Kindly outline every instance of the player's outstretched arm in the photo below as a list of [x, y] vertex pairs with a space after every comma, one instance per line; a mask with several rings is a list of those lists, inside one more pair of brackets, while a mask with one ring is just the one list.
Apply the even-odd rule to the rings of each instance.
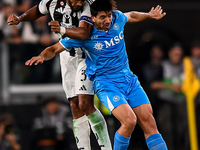
[[138, 22], [148, 19], [153, 19], [158, 20], [164, 17], [167, 14], [162, 10], [161, 6], [157, 5], [156, 8], [152, 7], [150, 11], [147, 13], [140, 12], [134, 11], [129, 12], [125, 13], [124, 14], [128, 17], [128, 21], [126, 22], [135, 23], [133, 22]]
[[31, 8], [24, 13], [20, 16], [19, 17], [13, 14], [10, 15], [7, 20], [8, 25], [16, 25], [20, 23], [22, 21], [32, 21], [37, 19], [42, 16], [38, 11], [38, 10], [37, 6], [35, 6]]
[[25, 62], [25, 65], [29, 66], [41, 64], [45, 61], [52, 59], [55, 55], [63, 51], [64, 50], [66, 49], [64, 48], [59, 42], [51, 46], [46, 48], [45, 50], [40, 53], [40, 55], [33, 57]]
[[52, 31], [57, 34], [58, 33], [59, 33], [63, 36], [78, 40], [86, 40], [89, 36], [91, 32], [93, 26], [90, 24], [84, 21], [82, 21], [79, 23], [79, 27], [74, 28], [70, 28], [60, 27], [59, 22], [57, 21], [52, 21], [47, 24], [50, 26], [51, 26], [51, 31]]

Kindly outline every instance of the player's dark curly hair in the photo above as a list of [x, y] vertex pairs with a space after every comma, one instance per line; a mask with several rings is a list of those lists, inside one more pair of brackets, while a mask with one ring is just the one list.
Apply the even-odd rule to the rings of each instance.
[[106, 11], [104, 12], [108, 11], [112, 11], [117, 9], [117, 6], [115, 1], [113, 0], [96, 0], [91, 4], [90, 9], [91, 11], [91, 15], [96, 16], [97, 16], [98, 12], [101, 11]]

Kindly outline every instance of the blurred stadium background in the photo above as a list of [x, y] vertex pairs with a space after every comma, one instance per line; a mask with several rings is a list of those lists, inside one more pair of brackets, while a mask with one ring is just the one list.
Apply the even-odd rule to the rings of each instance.
[[[25, 61], [35, 55], [37, 55], [46, 47], [56, 42], [57, 38], [50, 32], [37, 32], [37, 25], [24, 23], [22, 23], [15, 29], [7, 28], [5, 20], [7, 19], [1, 15], [8, 3], [12, 4], [15, 13], [20, 15], [25, 10], [38, 3], [40, 1], [34, 0], [20, 0], [16, 1], [12, 0], [1, 0], [0, 3], [0, 114], [8, 113], [12, 114], [15, 120], [16, 124], [20, 131], [20, 138], [19, 142], [22, 150], [31, 150], [31, 144], [32, 129], [34, 117], [37, 117], [39, 111], [43, 100], [52, 95], [57, 97], [65, 103], [65, 105], [68, 105], [64, 93], [62, 89], [60, 71], [59, 60], [58, 56], [52, 60], [36, 67], [28, 67], [24, 65]], [[172, 45], [177, 42], [181, 43], [184, 50], [184, 55], [190, 55], [190, 49], [194, 41], [200, 39], [200, 2], [197, 0], [154, 0], [150, 1], [144, 0], [116, 0], [117, 2], [118, 9], [124, 12], [131, 11], [131, 10], [148, 12], [151, 8], [157, 5], [161, 5], [163, 9], [167, 14], [164, 18], [158, 21], [152, 20], [147, 20], [143, 22], [132, 24], [127, 24], [125, 27], [125, 40], [131, 69], [139, 78], [142, 85], [145, 84], [141, 67], [150, 60], [150, 51], [153, 45], [157, 44], [161, 46], [165, 54], [163, 59], [167, 59], [167, 53], [171, 46]], [[137, 125], [132, 137], [129, 149], [142, 150], [147, 149], [142, 131]], [[115, 132], [119, 125], [119, 124], [105, 109], [97, 99], [96, 103], [107, 119], [110, 134], [112, 141]], [[199, 115], [200, 109], [198, 101], [200, 96], [197, 96], [197, 102], [195, 103], [198, 134], [200, 129]], [[45, 28], [47, 28], [48, 17], [37, 21], [39, 25], [46, 24]], [[92, 139], [93, 146], [95, 150], [99, 150], [93, 136]], [[162, 120], [161, 124], [165, 124], [165, 119], [155, 118], [158, 120]], [[29, 39], [27, 35], [29, 30], [32, 30]], [[179, 150], [189, 150], [189, 146], [184, 149]], [[11, 30], [18, 30], [12, 34]], [[182, 140], [181, 143], [190, 142]], [[177, 135], [171, 134], [171, 138]], [[153, 110], [157, 112], [157, 107]], [[187, 114], [184, 119], [187, 120]], [[174, 130], [178, 130], [179, 126]]]

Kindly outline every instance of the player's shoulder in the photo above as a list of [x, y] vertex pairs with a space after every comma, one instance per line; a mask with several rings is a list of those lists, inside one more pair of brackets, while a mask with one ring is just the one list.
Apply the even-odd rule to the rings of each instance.
[[125, 14], [119, 10], [114, 10], [113, 13], [113, 15], [115, 22], [119, 22], [123, 23], [127, 21], [127, 18]]
[[119, 10], [114, 10], [113, 12], [115, 16], [119, 17], [120, 16], [124, 16], [124, 13]]
[[86, 0], [85, 3], [83, 5], [83, 10], [88, 9], [90, 10], [90, 6], [88, 2]]

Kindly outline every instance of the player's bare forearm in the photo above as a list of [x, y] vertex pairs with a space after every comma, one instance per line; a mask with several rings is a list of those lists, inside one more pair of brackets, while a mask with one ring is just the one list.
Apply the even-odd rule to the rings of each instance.
[[33, 64], [36, 65], [41, 64], [45, 61], [47, 61], [51, 59], [57, 54], [63, 51], [64, 50], [66, 49], [58, 42], [59, 43], [57, 43], [52, 46], [48, 47], [40, 53], [41, 54], [35, 57], [32, 57], [30, 60], [26, 61], [25, 65], [32, 66]]
[[37, 5], [33, 7], [28, 10], [20, 16], [19, 17], [21, 21], [30, 21], [37, 20], [40, 16], [41, 18], [41, 15], [38, 11]]
[[161, 7], [161, 6], [158, 5], [156, 8], [152, 7], [150, 11], [148, 13], [133, 11], [126, 13], [124, 14], [128, 17], [128, 21], [126, 22], [135, 23], [133, 22], [138, 22], [148, 19], [153, 19], [158, 20], [164, 17], [166, 15], [165, 11], [163, 14], [163, 11]]
[[73, 28], [68, 28], [60, 27], [59, 22], [57, 21], [52, 21], [47, 25], [51, 26], [51, 30], [55, 33], [60, 33], [60, 34], [65, 36], [66, 37], [67, 37], [78, 40], [86, 40], [89, 36], [91, 32], [92, 28], [92, 25], [85, 22], [86, 21], [82, 21], [79, 23], [79, 27]]
[[73, 39], [80, 40], [85, 40], [89, 37], [90, 33], [89, 29], [88, 31], [87, 28], [81, 27], [75, 27], [77, 28], [72, 28], [70, 29], [66, 28], [66, 32], [65, 36], [69, 37]]
[[56, 55], [63, 51], [64, 50], [66, 49], [64, 48], [59, 42], [49, 47], [47, 47], [44, 51], [43, 50], [39, 56], [45, 59], [43, 60], [45, 61], [52, 59], [55, 55]]
[[32, 21], [37, 19], [42, 16], [40, 15], [42, 14], [39, 14], [37, 6], [35, 6], [31, 8], [21, 15], [22, 16], [17, 17], [16, 15], [12, 14], [8, 17], [7, 21], [8, 25], [16, 25], [23, 21]]

